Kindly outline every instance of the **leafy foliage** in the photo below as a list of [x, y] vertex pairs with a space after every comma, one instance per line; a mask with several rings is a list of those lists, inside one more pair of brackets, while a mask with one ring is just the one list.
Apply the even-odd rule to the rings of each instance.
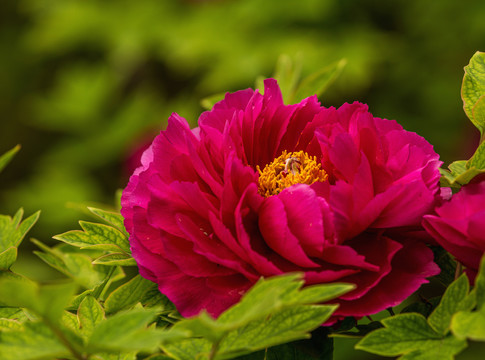
[[[81, 359], [95, 358], [100, 359], [131, 359], [148, 353], [150, 359], [191, 359], [195, 358], [228, 359], [298, 340], [309, 338], [309, 332], [317, 328], [329, 318], [337, 306], [323, 304], [352, 289], [353, 285], [341, 284], [316, 285], [303, 288], [303, 281], [300, 274], [292, 274], [261, 280], [238, 303], [215, 320], [205, 313], [191, 319], [181, 319], [168, 299], [158, 292], [156, 285], [138, 275], [127, 277], [122, 267], [131, 265], [130, 261], [122, 261], [100, 264], [99, 259], [114, 253], [122, 253], [125, 258], [132, 260], [122, 219], [120, 214], [90, 207], [90, 211], [107, 223], [80, 222], [83, 231], [75, 230], [56, 236], [62, 243], [51, 248], [37, 240], [32, 240], [42, 251], [36, 253], [41, 259], [67, 276], [72, 281], [42, 285], [10, 272], [4, 272], [0, 279], [0, 354], [6, 359], [68, 358]], [[21, 215], [20, 211], [1, 231], [3, 238], [16, 239], [12, 244], [16, 245], [37, 218], [33, 216], [20, 223]], [[275, 357], [290, 345], [270, 350], [269, 355]], [[328, 341], [321, 351], [331, 354], [332, 342]], [[78, 293], [79, 285], [83, 291]]]
[[480, 271], [477, 277], [474, 289], [470, 291], [467, 275], [463, 274], [447, 288], [440, 302], [427, 319], [419, 313], [404, 313], [382, 320], [384, 328], [374, 331], [367, 335], [357, 344], [356, 348], [380, 355], [389, 356], [401, 355], [400, 360], [419, 359], [433, 359], [442, 358], [451, 360], [467, 346], [466, 339], [485, 341], [485, 318], [483, 309], [485, 308], [485, 255], [482, 260]]
[[8, 270], [16, 260], [17, 256], [17, 249], [26, 234], [38, 220], [40, 212], [37, 212], [29, 217], [22, 221], [23, 213], [23, 209], [19, 209], [13, 218], [5, 215], [0, 215], [0, 270]]
[[453, 359], [453, 356], [463, 350], [466, 346], [466, 342], [455, 338], [451, 336], [443, 336], [433, 330], [427, 321], [422, 315], [414, 313], [398, 314], [382, 321], [385, 328], [377, 330], [369, 334], [356, 345], [356, 348], [368, 351], [379, 355], [392, 356], [401, 355], [400, 360], [419, 359], [435, 359], [439, 358], [448, 359]]
[[229, 359], [272, 346], [306, 338], [309, 332], [324, 323], [330, 316], [337, 306], [333, 305], [314, 305], [332, 299], [352, 289], [352, 285], [339, 284], [317, 285], [301, 289], [303, 281], [297, 273], [266, 279], [262, 279], [249, 291], [244, 295], [240, 302], [225, 312], [217, 319], [213, 319], [205, 312], [194, 318], [182, 320], [173, 326], [172, 330], [182, 330], [189, 331], [192, 338], [169, 344], [162, 345], [163, 349], [176, 359], [181, 360], [199, 358], [222, 359]]
[[[50, 247], [37, 240], [31, 240], [41, 249], [35, 253], [46, 263], [66, 276], [65, 280], [44, 284], [35, 282], [11, 271], [19, 245], [40, 216], [37, 212], [23, 220], [23, 209], [18, 210], [13, 217], [0, 214], [0, 359], [44, 359], [57, 358], [82, 360], [191, 359], [258, 359], [291, 360], [332, 359], [333, 345], [332, 335], [362, 337], [356, 348], [385, 356], [399, 356], [402, 360], [443, 358], [451, 360], [467, 346], [467, 340], [485, 342], [485, 256], [472, 290], [465, 274], [452, 281], [453, 261], [443, 249], [435, 249], [435, 257], [444, 271], [439, 280], [448, 287], [440, 299], [410, 305], [400, 314], [366, 324], [359, 324], [356, 319], [345, 319], [333, 328], [321, 327], [331, 316], [337, 305], [331, 305], [332, 300], [352, 289], [352, 285], [338, 283], [305, 287], [300, 274], [289, 274], [261, 280], [234, 306], [215, 319], [204, 312], [194, 318], [182, 319], [171, 302], [157, 290], [157, 286], [136, 273], [123, 220], [119, 213], [103, 209], [88, 208], [103, 223], [80, 221], [82, 230], [68, 231], [56, 236], [61, 243]], [[81, 66], [65, 74], [60, 86], [36, 100], [36, 105], [45, 116], [45, 128], [66, 131], [72, 135], [83, 133], [88, 139], [68, 144], [47, 155], [44, 166], [52, 160], [65, 160], [86, 146], [101, 154], [97, 159], [77, 158], [77, 164], [93, 169], [106, 163], [115, 155], [104, 151], [113, 142], [119, 145], [126, 134], [136, 128], [130, 120], [144, 107], [145, 102], [136, 98], [128, 104], [130, 115], [116, 114], [117, 121], [105, 128], [116, 135], [112, 139], [96, 127], [105, 110], [103, 105], [120, 80], [105, 70]], [[442, 185], [458, 188], [485, 172], [485, 54], [478, 51], [467, 66], [462, 89], [465, 113], [482, 134], [481, 142], [469, 161], [456, 161], [449, 166], [450, 171], [442, 170]], [[321, 94], [341, 72], [345, 62], [338, 61], [300, 80], [302, 64], [283, 55], [274, 72], [282, 87], [285, 101], [292, 102], [315, 93]], [[19, 150], [19, 145], [0, 157], [0, 172]], [[65, 8], [91, 9], [91, 5], [68, 3]], [[80, 97], [87, 92], [84, 102], [73, 103], [68, 101], [71, 96]], [[218, 99], [217, 95], [203, 102], [209, 108]], [[56, 5], [45, 13], [56, 18]], [[69, 128], [65, 127], [64, 117], [71, 119]], [[58, 41], [62, 43], [64, 34], [59, 33]], [[88, 127], [85, 118], [93, 119]], [[77, 23], [82, 32], [84, 24]]]
[[481, 134], [480, 143], [472, 157], [467, 161], [456, 161], [449, 165], [449, 171], [441, 169], [442, 177], [441, 182], [443, 186], [457, 188], [470, 182], [474, 177], [485, 173], [485, 53], [477, 51], [470, 61], [469, 65], [465, 67], [465, 73], [462, 85], [462, 96], [465, 112], [471, 121], [479, 130]]
[[468, 338], [472, 340], [485, 341], [485, 255], [481, 261], [479, 273], [475, 281], [475, 287], [474, 291], [476, 296], [476, 309], [472, 311], [472, 308], [462, 309], [453, 316], [451, 328], [454, 335], [460, 338]]
[[81, 221], [80, 224], [84, 231], [74, 230], [55, 236], [54, 238], [81, 249], [85, 249], [98, 250], [104, 252], [93, 263], [111, 266], [121, 265], [126, 266], [135, 266], [136, 264], [131, 256], [129, 245], [128, 236], [123, 226], [121, 215], [111, 212], [93, 208], [88, 208], [91, 212], [113, 226]]

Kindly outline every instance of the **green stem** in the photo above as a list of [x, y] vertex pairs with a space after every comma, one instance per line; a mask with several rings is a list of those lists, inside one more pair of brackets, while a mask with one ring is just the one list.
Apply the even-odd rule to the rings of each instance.
[[95, 299], [99, 300], [99, 298], [103, 292], [111, 278], [117, 266], [112, 266], [105, 280], [97, 289], [93, 291], [92, 295]]
[[209, 355], [209, 360], [213, 360], [215, 357], [220, 344], [221, 340], [214, 342]]
[[457, 262], [456, 268], [455, 270], [455, 274], [454, 278], [455, 280], [461, 275], [462, 271], [462, 267], [461, 263]]

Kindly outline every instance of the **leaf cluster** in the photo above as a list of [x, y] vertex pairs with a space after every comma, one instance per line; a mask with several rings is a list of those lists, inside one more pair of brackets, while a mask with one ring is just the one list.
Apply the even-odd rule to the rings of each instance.
[[[11, 271], [10, 267], [15, 260], [18, 245], [38, 218], [38, 212], [22, 221], [22, 209], [14, 217], [0, 216], [0, 265], [0, 358], [4, 360], [61, 358], [82, 360], [141, 359], [229, 359], [261, 351], [274, 355], [288, 353], [289, 342], [309, 338], [311, 331], [317, 328], [331, 316], [337, 305], [323, 304], [351, 290], [354, 286], [346, 284], [315, 285], [303, 288], [302, 275], [297, 273], [261, 280], [234, 306], [215, 319], [204, 312], [194, 318], [182, 319], [171, 302], [159, 292], [156, 285], [130, 270], [135, 263], [131, 255], [127, 234], [120, 213], [89, 207], [90, 212], [105, 223], [80, 221], [82, 230], [74, 230], [55, 236], [60, 243], [52, 248], [35, 239], [31, 240], [41, 249], [35, 253], [45, 262], [66, 276], [66, 280], [57, 283], [39, 284]], [[331, 351], [331, 343], [321, 351]]]
[[[276, 79], [281, 90], [284, 103], [289, 104], [299, 102], [305, 98], [315, 95], [320, 97], [325, 91], [341, 74], [347, 62], [345, 58], [324, 67], [300, 80], [303, 60], [299, 56], [294, 60], [287, 55], [281, 55], [278, 60], [272, 78]], [[223, 99], [226, 94], [220, 93], [205, 98], [201, 100], [201, 106], [208, 110], [212, 108], [215, 103]], [[264, 93], [264, 76], [259, 76], [256, 81], [255, 88]]]
[[485, 341], [485, 257], [483, 257], [474, 288], [471, 292], [467, 276], [463, 274], [447, 288], [439, 304], [427, 318], [419, 313], [404, 313], [384, 319], [381, 323], [385, 326], [368, 334], [355, 346], [358, 349], [385, 356], [400, 356], [399, 360], [421, 360], [444, 359], [453, 360], [455, 356], [467, 347], [467, 339], [481, 341]]
[[461, 90], [464, 110], [469, 119], [477, 128], [480, 132], [480, 142], [475, 152], [469, 160], [461, 160], [451, 163], [448, 168], [450, 170], [441, 169], [442, 176], [441, 181], [442, 186], [451, 187], [457, 189], [473, 180], [477, 176], [485, 174], [485, 52], [476, 52], [470, 61], [469, 65], [465, 67], [465, 72]]

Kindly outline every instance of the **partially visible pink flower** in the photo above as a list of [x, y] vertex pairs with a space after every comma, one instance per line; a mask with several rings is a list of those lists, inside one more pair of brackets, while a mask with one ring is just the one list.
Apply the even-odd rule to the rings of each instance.
[[209, 111], [200, 115], [198, 128], [190, 129], [187, 121], [174, 113], [169, 119], [167, 129], [159, 134], [142, 157], [142, 165], [134, 173], [122, 196], [122, 212], [130, 238], [133, 255], [143, 276], [159, 284], [159, 290], [170, 298], [182, 315], [191, 316], [203, 309], [216, 316], [239, 300], [242, 294], [260, 278], [295, 271], [304, 272], [307, 284], [346, 282], [356, 284], [356, 289], [336, 300], [340, 305], [334, 316], [339, 317], [368, 315], [398, 304], [439, 271], [433, 260], [433, 254], [421, 240], [421, 217], [433, 210], [439, 200], [439, 158], [429, 143], [417, 134], [406, 131], [394, 121], [372, 117], [365, 104], [345, 104], [338, 109], [321, 107], [315, 95], [293, 105], [284, 105], [276, 80], [267, 79], [263, 95], [250, 89], [227, 95]]
[[477, 273], [482, 255], [485, 253], [485, 182], [470, 184], [465, 186], [447, 202], [436, 209], [436, 215], [428, 215], [424, 217], [423, 225], [427, 231], [439, 244], [456, 258], [461, 263], [466, 266], [469, 277], [473, 281]]

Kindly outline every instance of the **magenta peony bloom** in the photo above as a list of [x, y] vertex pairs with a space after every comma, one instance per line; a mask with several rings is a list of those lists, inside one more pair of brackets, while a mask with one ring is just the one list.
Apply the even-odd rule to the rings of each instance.
[[161, 292], [168, 296], [183, 316], [193, 316], [203, 309], [216, 316], [239, 300], [242, 294], [260, 278], [295, 271], [304, 272], [307, 284], [346, 282], [356, 284], [356, 289], [340, 298], [336, 317], [369, 315], [398, 304], [439, 271], [433, 260], [433, 253], [416, 237], [423, 215], [431, 212], [439, 198], [439, 160], [431, 145], [415, 133], [405, 131], [394, 121], [374, 118], [363, 103], [345, 104], [338, 109], [321, 107], [315, 95], [297, 104], [285, 106], [276, 80], [267, 79], [263, 95], [250, 89], [227, 94], [212, 110], [201, 114], [198, 127], [191, 130], [186, 120], [175, 114], [170, 117], [167, 128], [158, 135], [142, 158], [142, 164], [132, 176], [122, 198], [122, 212], [130, 238], [133, 255], [143, 276], [157, 283]]
[[485, 251], [485, 182], [474, 184], [470, 184], [465, 186], [447, 202], [435, 209], [437, 215], [426, 215], [423, 221], [423, 225], [429, 234], [446, 250], [450, 253], [461, 263], [466, 266], [470, 280], [474, 281], [476, 275], [479, 268], [481, 258]]

